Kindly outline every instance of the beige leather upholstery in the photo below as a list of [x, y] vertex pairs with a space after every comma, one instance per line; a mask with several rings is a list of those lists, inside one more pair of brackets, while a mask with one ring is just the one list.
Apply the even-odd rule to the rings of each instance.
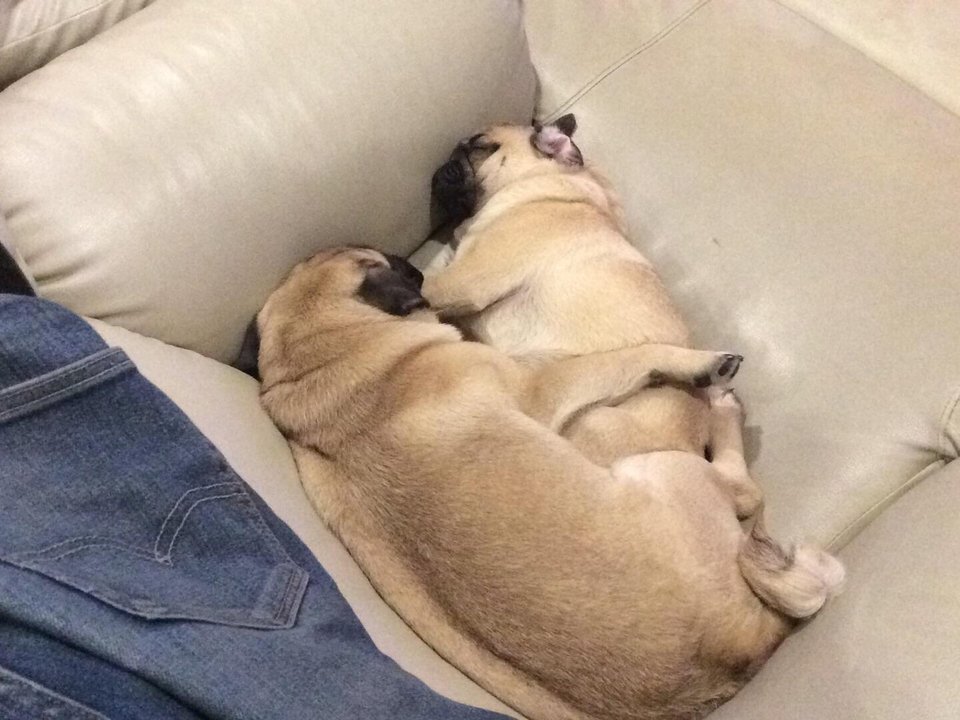
[[782, 4], [815, 23], [930, 96], [955, 113], [960, 113], [960, 5], [954, 0], [934, 2], [912, 2], [901, 0], [780, 0]]
[[[545, 0], [532, 0], [524, 5], [530, 50], [542, 86], [539, 104], [541, 116], [557, 115], [603, 77], [659, 41], [711, 0], [621, 0], [599, 3], [594, 0], [566, 0], [561, 4]], [[954, 112], [960, 112], [960, 3], [950, 0], [943, 2], [909, 2], [894, 0], [771, 0], [798, 14], [862, 53]]]
[[956, 720], [960, 706], [960, 687], [957, 670], [960, 660], [960, 572], [956, 569], [960, 548], [960, 523], [956, 520], [960, 501], [960, 463], [953, 462], [908, 493], [861, 534], [841, 554], [850, 569], [847, 590], [799, 634], [788, 640], [761, 672], [735, 699], [709, 717], [715, 720]]
[[501, 119], [530, 120], [535, 90], [518, 4], [509, 0], [358, 4], [334, 1], [275, 0], [267, 13], [256, 0], [166, 0], [145, 8], [105, 34], [60, 57], [0, 94], [0, 193], [14, 243], [35, 276], [44, 295], [78, 311], [229, 362], [237, 354], [245, 327], [270, 291], [295, 262], [323, 246], [362, 242], [406, 254], [421, 242], [429, 226], [429, 177], [455, 140], [482, 124]]
[[[89, 316], [106, 339], [127, 349], [142, 371], [177, 402], [326, 566], [380, 647], [436, 689], [455, 699], [503, 711], [502, 706], [431, 652], [389, 611], [309, 506], [284, 442], [259, 407], [255, 382], [211, 359], [232, 360], [246, 324], [269, 291], [295, 261], [324, 245], [358, 242], [407, 253], [427, 235], [429, 175], [456, 139], [493, 120], [527, 120], [534, 110], [534, 65], [540, 77], [539, 114], [578, 113], [580, 149], [607, 170], [622, 193], [636, 242], [656, 264], [704, 346], [737, 349], [748, 357], [737, 383], [749, 410], [748, 441], [753, 471], [767, 489], [769, 522], [781, 536], [803, 536], [840, 546], [850, 574], [846, 593], [784, 647], [745, 691], [715, 715], [719, 720], [948, 720], [960, 706], [958, 526], [960, 511], [960, 242], [960, 30], [957, 3], [802, 0], [524, 0], [527, 41], [516, 0], [341, 3], [330, 0], [277, 0], [265, 8], [253, 0], [160, 0], [0, 92], [0, 203], [9, 221], [10, 239], [47, 296]], [[14, 8], [48, 20], [81, 5], [89, 11], [33, 39], [24, 66], [7, 63], [11, 50], [0, 47], [0, 79], [81, 41], [81, 18], [100, 29], [139, 4], [133, 1], [21, 0]], [[24, 37], [22, 19], [13, 29], [8, 12], [0, 38]], [[438, 246], [428, 242], [415, 256], [421, 264]], [[198, 351], [182, 350], [115, 325]]]
[[[596, 84], [569, 108], [578, 114], [580, 149], [607, 170], [622, 194], [636, 241], [661, 271], [703, 345], [737, 350], [747, 357], [737, 382], [748, 409], [754, 473], [767, 489], [772, 526], [786, 536], [804, 536], [841, 546], [873, 515], [945, 457], [956, 455], [956, 446], [942, 441], [946, 408], [960, 389], [958, 306], [960, 251], [960, 119], [885, 69], [788, 9], [768, 0], [712, 0]], [[577, 65], [577, 46], [570, 45], [571, 64]], [[542, 44], [531, 29], [531, 46]]]
[[285, 441], [260, 406], [258, 383], [242, 373], [191, 351], [178, 348], [96, 320], [89, 322], [108, 344], [123, 348], [143, 375], [173, 400], [224, 455], [230, 464], [312, 551], [334, 580], [379, 648], [434, 689], [457, 701], [509, 714], [508, 709], [433, 652], [385, 604], [339, 542], [316, 517], [301, 486], [293, 458]]
[[533, 0], [525, 3], [524, 8], [531, 57], [537, 70], [540, 87], [538, 102], [538, 114], [543, 117], [558, 116], [598, 81], [668, 34], [708, 0], [619, 0], [615, 2], [598, 2], [594, 0], [566, 0], [559, 4], [550, 0]]
[[0, 5], [0, 89], [40, 67], [67, 50], [83, 43], [154, 0], [1, 0]]

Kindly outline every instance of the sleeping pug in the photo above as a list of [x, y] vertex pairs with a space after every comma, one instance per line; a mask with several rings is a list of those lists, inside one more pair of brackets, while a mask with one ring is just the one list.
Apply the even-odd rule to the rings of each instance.
[[[690, 334], [651, 264], [625, 237], [625, 222], [619, 199], [605, 178], [585, 163], [572, 137], [577, 126], [573, 115], [565, 115], [549, 126], [495, 126], [460, 143], [432, 180], [434, 196], [455, 222], [464, 220], [455, 232], [455, 247], [447, 246], [428, 268], [423, 293], [444, 319], [454, 322], [469, 336], [517, 358], [542, 366], [561, 358], [654, 342], [688, 347]], [[682, 450], [704, 455], [710, 428], [710, 405], [705, 395], [690, 388], [666, 385], [639, 393], [614, 407], [600, 406], [580, 414], [559, 430], [593, 461], [606, 466], [628, 455], [655, 450]], [[722, 481], [740, 517], [750, 517], [760, 505], [762, 492], [749, 476], [740, 450], [720, 459], [724, 466]]]
[[[808, 615], [818, 609], [840, 569], [833, 558], [805, 547], [790, 558], [763, 534], [744, 535], [716, 480], [719, 470], [699, 455], [664, 451], [625, 459], [610, 469], [594, 464], [549, 427], [561, 427], [589, 407], [613, 403], [656, 381], [716, 385], [730, 375], [737, 356], [654, 344], [574, 357], [532, 370], [487, 345], [463, 341], [455, 327], [440, 323], [420, 294], [420, 275], [403, 261], [368, 249], [327, 250], [296, 267], [258, 314], [263, 405], [291, 443], [305, 489], [321, 517], [341, 539], [386, 602], [438, 653], [531, 720], [698, 718], [735, 692], [760, 666], [794, 624], [770, 605], [793, 607]], [[719, 454], [738, 429], [737, 409], [718, 388], [714, 443]]]

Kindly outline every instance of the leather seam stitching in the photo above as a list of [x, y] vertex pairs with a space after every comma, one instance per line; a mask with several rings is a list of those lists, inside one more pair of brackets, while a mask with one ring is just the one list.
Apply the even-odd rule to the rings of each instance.
[[87, 8], [59, 21], [52, 25], [36, 30], [28, 35], [14, 40], [10, 43], [0, 47], [0, 54], [5, 53], [8, 49], [15, 48], [19, 45], [45, 34], [52, 32], [69, 23], [74, 22], [83, 17], [98, 10], [111, 3], [116, 2], [116, 0], [100, 0], [102, 1], [93, 6]]
[[657, 44], [690, 18], [712, 0], [700, 0], [700, 1], [654, 35], [632, 49], [623, 56], [596, 74], [543, 119], [549, 121], [568, 109], [580, 100], [609, 76], [651, 47]]
[[950, 400], [946, 404], [939, 420], [940, 428], [938, 442], [940, 453], [943, 459], [954, 459], [954, 455], [952, 455], [948, 446], [948, 440], [947, 435], [950, 421], [954, 414], [960, 406], [960, 388], [958, 388]]
[[914, 487], [918, 485], [935, 471], [944, 468], [948, 463], [947, 459], [941, 458], [927, 465], [888, 493], [851, 521], [841, 530], [835, 534], [825, 547], [832, 552], [838, 551], [847, 545], [855, 536], [847, 538], [843, 545], [838, 547], [837, 542], [846, 536], [850, 531], [864, 520], [889, 507], [895, 500]]

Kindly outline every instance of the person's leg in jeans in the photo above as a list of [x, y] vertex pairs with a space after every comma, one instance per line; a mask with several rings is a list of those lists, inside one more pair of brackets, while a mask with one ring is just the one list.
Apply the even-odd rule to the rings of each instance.
[[122, 351], [109, 348], [82, 319], [47, 301], [3, 294], [0, 301], [0, 613], [9, 637], [22, 641], [24, 652], [8, 653], [7, 668], [35, 683], [41, 674], [28, 656], [45, 650], [23, 633], [66, 645], [106, 666], [89, 675], [104, 678], [110, 666], [149, 684], [157, 693], [134, 689], [104, 705], [93, 688], [86, 695], [64, 682], [52, 689], [114, 719], [154, 717], [141, 706], [176, 702], [189, 713], [215, 718], [414, 720], [491, 720], [499, 715], [447, 701], [398, 667], [376, 649], [332, 581], [308, 550], [229, 467], [221, 455], [164, 395], [142, 377]]
[[107, 661], [22, 625], [0, 621], [0, 720], [29, 720], [33, 718], [72, 719], [74, 715], [85, 716], [77, 710], [78, 705], [91, 713], [112, 718], [135, 718], [171, 720], [203, 720], [201, 716], [189, 710], [172, 697], [139, 676]]

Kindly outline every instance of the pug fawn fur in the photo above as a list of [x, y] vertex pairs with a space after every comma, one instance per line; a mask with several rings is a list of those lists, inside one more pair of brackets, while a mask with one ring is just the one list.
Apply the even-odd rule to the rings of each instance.
[[[456, 231], [456, 250], [450, 245], [429, 265], [423, 293], [440, 315], [458, 325], [469, 337], [491, 345], [524, 362], [542, 365], [560, 358], [654, 342], [689, 347], [690, 333], [650, 263], [627, 239], [620, 200], [604, 177], [586, 165], [572, 137], [577, 123], [570, 114], [547, 126], [495, 126], [462, 142], [433, 178], [434, 195], [454, 221], [468, 218]], [[666, 385], [636, 394], [615, 406], [590, 408], [559, 430], [594, 461], [607, 466], [628, 455], [655, 450], [682, 450], [703, 454], [710, 438], [710, 406], [705, 395], [691, 388]], [[762, 490], [740, 467], [723, 478], [741, 517], [750, 517], [761, 506]]]
[[[370, 249], [327, 250], [296, 268], [258, 314], [263, 405], [291, 443], [306, 491], [321, 517], [341, 539], [381, 595], [422, 639], [486, 689], [532, 720], [671, 720], [700, 717], [740, 688], [791, 630], [795, 622], [772, 606], [793, 606], [806, 615], [823, 603], [821, 575], [840, 571], [834, 559], [804, 547], [792, 558], [765, 537], [745, 536], [716, 477], [721, 471], [701, 456], [684, 452], [654, 452], [601, 467], [552, 430], [586, 408], [611, 402], [657, 381], [719, 384], [732, 355], [653, 344], [572, 358], [532, 369], [483, 344], [468, 342], [423, 305], [413, 270]], [[733, 396], [718, 387], [712, 390], [717, 411], [712, 418], [720, 455], [736, 442], [740, 410]], [[745, 577], [761, 578], [762, 593]]]

